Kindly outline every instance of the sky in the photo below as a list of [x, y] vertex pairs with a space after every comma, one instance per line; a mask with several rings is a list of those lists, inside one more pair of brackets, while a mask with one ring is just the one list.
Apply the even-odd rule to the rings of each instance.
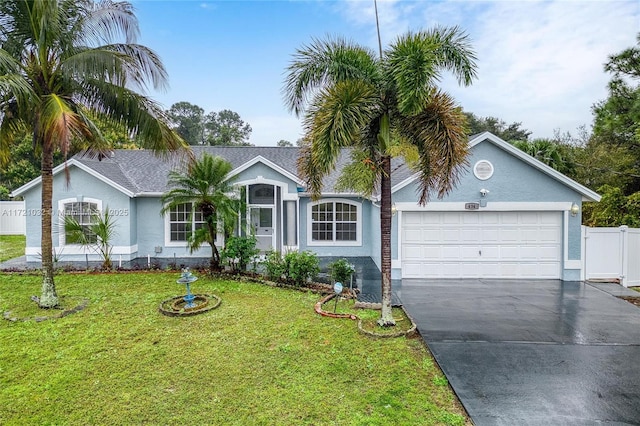
[[[445, 74], [439, 86], [454, 96], [463, 109], [481, 117], [498, 117], [507, 123], [522, 122], [521, 127], [532, 132], [531, 138], [551, 138], [555, 131], [576, 133], [579, 126], [590, 128], [593, 121], [591, 106], [607, 97], [607, 83], [611, 77], [602, 70], [608, 57], [636, 44], [636, 37], [640, 30], [640, 1], [445, 1], [377, 0], [383, 48], [406, 32], [442, 26], [458, 26], [468, 33], [477, 56], [478, 78], [470, 87], [460, 87], [454, 78]], [[237, 112], [253, 129], [249, 143], [260, 146], [273, 146], [282, 139], [295, 143], [303, 134], [301, 120], [287, 109], [283, 100], [282, 90], [286, 69], [296, 51], [314, 39], [339, 36], [376, 50], [377, 43], [373, 0], [208, 1], [132, 0], [142, 30], [139, 41], [159, 54], [169, 74], [169, 88], [163, 92], [149, 92], [150, 96], [166, 108], [183, 100], [199, 106], [207, 113], [227, 109]]]

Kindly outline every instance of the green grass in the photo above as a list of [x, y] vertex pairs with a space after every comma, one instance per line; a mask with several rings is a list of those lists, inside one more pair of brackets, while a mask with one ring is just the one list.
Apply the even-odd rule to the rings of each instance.
[[26, 237], [22, 235], [0, 235], [0, 262], [24, 255], [26, 241]]
[[[193, 286], [193, 292], [214, 293], [222, 298], [222, 305], [214, 311], [190, 318], [170, 318], [157, 313], [160, 302], [185, 290], [176, 283], [176, 273], [133, 273], [129, 274], [62, 274], [57, 277], [58, 294], [67, 296], [67, 303], [85, 298], [91, 301], [85, 310], [58, 320], [18, 322], [0, 321], [0, 424], [180, 424], [257, 425], [391, 425], [470, 424], [427, 350], [418, 339], [372, 339], [360, 334], [353, 321], [321, 317], [312, 310], [319, 295], [247, 283], [213, 280], [202, 276]], [[34, 313], [30, 295], [39, 293], [39, 275], [0, 274], [0, 311]]]

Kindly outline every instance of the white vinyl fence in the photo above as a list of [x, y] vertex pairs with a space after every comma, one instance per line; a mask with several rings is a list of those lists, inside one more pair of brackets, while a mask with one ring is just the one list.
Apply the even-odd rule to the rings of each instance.
[[0, 235], [26, 235], [26, 226], [25, 201], [0, 201]]
[[584, 247], [583, 257], [585, 280], [614, 280], [626, 287], [640, 286], [640, 229], [622, 226], [617, 228], [597, 228], [583, 227]]

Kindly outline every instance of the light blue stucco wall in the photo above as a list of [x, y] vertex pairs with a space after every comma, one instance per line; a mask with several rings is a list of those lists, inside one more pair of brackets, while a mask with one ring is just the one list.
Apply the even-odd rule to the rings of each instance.
[[[63, 172], [57, 173], [53, 178], [52, 228], [53, 246], [57, 257], [62, 261], [85, 260], [85, 254], [72, 254], [75, 250], [71, 247], [66, 246], [60, 247], [60, 236], [63, 230], [59, 201], [82, 196], [84, 201], [97, 200], [102, 201], [102, 210], [109, 208], [112, 218], [116, 221], [117, 232], [112, 241], [113, 246], [127, 247], [131, 245], [130, 237], [132, 220], [130, 198], [122, 192], [106, 184], [93, 176], [73, 165], [69, 165], [69, 182]], [[39, 256], [32, 253], [40, 253], [41, 239], [41, 185], [36, 185], [24, 194], [27, 217], [27, 261], [40, 261]], [[98, 260], [99, 256], [88, 251], [90, 260]]]
[[[473, 147], [468, 159], [469, 165], [461, 177], [459, 184], [445, 197], [438, 199], [436, 194], [432, 194], [429, 204], [445, 202], [475, 202], [486, 201], [487, 206], [479, 211], [491, 209], [491, 203], [508, 203], [512, 202], [525, 203], [556, 203], [561, 202], [569, 205], [573, 202], [582, 207], [582, 195], [569, 187], [490, 142], [484, 141]], [[563, 230], [567, 219], [568, 260], [581, 260], [581, 216], [564, 215], [563, 211], [557, 210], [562, 216]], [[418, 199], [417, 185], [413, 183], [393, 193], [393, 202], [414, 202]], [[488, 160], [494, 165], [494, 174], [487, 180], [479, 180], [472, 172], [473, 167], [479, 160]], [[562, 279], [579, 279], [580, 271], [564, 268]], [[398, 259], [397, 227], [393, 236], [393, 258]], [[486, 189], [490, 192], [483, 198], [480, 194], [480, 189]], [[563, 239], [563, 245], [567, 243]]]
[[233, 177], [233, 182], [254, 181], [260, 176], [265, 179], [282, 183], [287, 187], [286, 192], [291, 193], [297, 193], [297, 184], [293, 180], [289, 179], [267, 165], [261, 163], [257, 163]]
[[[211, 248], [206, 244], [199, 250], [191, 254], [185, 243], [178, 246], [165, 244], [165, 235], [167, 224], [165, 217], [160, 212], [162, 205], [159, 197], [143, 197], [135, 199], [138, 225], [137, 230], [138, 251], [136, 256], [144, 258], [148, 256], [160, 258], [187, 257], [211, 257]], [[161, 252], [156, 252], [156, 247], [160, 248]]]

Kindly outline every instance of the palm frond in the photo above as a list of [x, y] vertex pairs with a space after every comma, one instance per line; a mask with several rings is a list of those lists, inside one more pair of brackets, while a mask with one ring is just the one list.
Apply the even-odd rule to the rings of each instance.
[[58, 148], [66, 155], [69, 150], [72, 138], [76, 137], [80, 138], [91, 139], [95, 136], [91, 132], [91, 131], [82, 118], [73, 109], [73, 104], [70, 105], [68, 100], [53, 94], [44, 97], [41, 109], [39, 112], [39, 127], [37, 130], [42, 141], [46, 145]]
[[310, 169], [302, 168], [303, 176], [308, 178], [310, 173], [318, 174], [320, 179], [308, 180], [309, 191], [317, 195], [321, 189], [320, 180], [333, 169], [343, 147], [350, 146], [358, 142], [362, 137], [368, 125], [379, 110], [379, 96], [375, 87], [363, 81], [350, 80], [339, 82], [326, 88], [322, 91], [308, 110], [305, 117], [305, 132], [310, 142], [308, 156], [302, 164], [309, 163]]
[[139, 27], [137, 18], [134, 13], [134, 9], [131, 3], [124, 1], [101, 0], [92, 4], [83, 20], [78, 23], [78, 29], [77, 33], [82, 42], [95, 45], [104, 44], [108, 44], [120, 37], [124, 38], [126, 43], [135, 43], [139, 35]]
[[100, 113], [104, 114], [121, 123], [136, 137], [140, 140], [141, 145], [158, 153], [164, 153], [168, 151], [185, 150], [189, 147], [167, 124], [169, 120], [164, 110], [150, 98], [123, 87], [107, 82], [96, 80], [86, 79], [81, 83], [83, 87], [79, 94], [79, 102]]
[[419, 203], [423, 205], [428, 201], [432, 191], [436, 191], [440, 199], [453, 189], [459, 181], [460, 175], [467, 163], [467, 157], [469, 148], [465, 125], [466, 119], [462, 110], [448, 94], [438, 91], [424, 107], [421, 114], [411, 117], [399, 117], [397, 130], [406, 141], [416, 146], [419, 154], [419, 161], [416, 167], [420, 175], [419, 184]]
[[306, 45], [296, 51], [287, 71], [283, 93], [287, 107], [298, 116], [303, 112], [316, 93], [324, 87], [341, 81], [354, 80], [366, 81], [372, 84], [379, 79], [378, 65], [375, 53], [371, 50], [357, 45], [342, 38], [329, 38], [325, 40], [314, 39], [310, 45]]
[[437, 27], [428, 31], [410, 32], [400, 37], [386, 50], [384, 58], [384, 68], [394, 87], [392, 91], [397, 97], [398, 108], [401, 113], [407, 115], [414, 115], [420, 113], [422, 107], [434, 93], [435, 83], [440, 80], [442, 71], [449, 71], [456, 77], [461, 84], [469, 85], [476, 76], [475, 69], [475, 55], [469, 43], [468, 36], [457, 27]]
[[355, 148], [351, 153], [351, 163], [347, 165], [343, 168], [335, 186], [335, 191], [351, 191], [355, 193], [360, 194], [365, 197], [371, 197], [377, 187], [379, 174], [378, 165], [373, 162], [367, 152]]

